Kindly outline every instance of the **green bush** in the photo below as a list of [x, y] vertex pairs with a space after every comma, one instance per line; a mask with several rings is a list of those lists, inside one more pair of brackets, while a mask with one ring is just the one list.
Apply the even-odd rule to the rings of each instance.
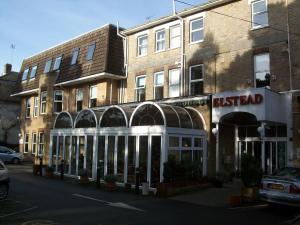
[[87, 170], [86, 169], [82, 169], [78, 171], [78, 175], [82, 177], [87, 177], [88, 175]]
[[45, 170], [45, 171], [49, 173], [53, 173], [54, 171], [54, 166], [47, 166]]
[[243, 182], [246, 187], [255, 187], [260, 185], [263, 174], [263, 172], [261, 168], [261, 161], [249, 154], [244, 154], [242, 155], [241, 166], [241, 178]]
[[113, 175], [107, 175], [104, 177], [104, 181], [107, 183], [115, 183], [117, 180], [118, 179], [117, 176]]

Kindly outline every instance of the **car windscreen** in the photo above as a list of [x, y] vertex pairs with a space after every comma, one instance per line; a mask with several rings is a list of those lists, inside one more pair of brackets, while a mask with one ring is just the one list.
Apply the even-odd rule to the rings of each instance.
[[284, 168], [273, 173], [275, 174], [272, 175], [285, 178], [297, 179], [300, 179], [300, 168], [299, 168], [288, 167]]

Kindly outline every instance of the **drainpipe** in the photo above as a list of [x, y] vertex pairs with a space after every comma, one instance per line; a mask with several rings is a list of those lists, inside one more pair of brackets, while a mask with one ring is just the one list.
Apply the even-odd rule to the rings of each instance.
[[181, 72], [181, 90], [180, 88], [181, 95], [179, 96], [183, 96], [185, 93], [185, 78], [184, 80], [185, 74], [185, 59], [184, 42], [184, 19], [177, 14], [176, 11], [175, 0], [173, 0], [173, 16], [177, 17], [180, 21], [181, 31], [181, 64], [180, 68]]
[[288, 41], [288, 50], [289, 66], [289, 75], [290, 87], [290, 91], [294, 90], [293, 89], [292, 82], [292, 68], [291, 51], [291, 47], [290, 32], [289, 19], [289, 15], [288, 0], [286, 0], [286, 13], [287, 27], [287, 31], [288, 37], [287, 35]]
[[121, 82], [121, 94], [120, 99], [123, 104], [124, 98], [125, 88], [124, 84], [124, 80], [128, 78], [128, 37], [124, 34], [121, 33], [119, 29], [119, 23], [117, 20], [117, 35], [123, 39], [123, 46], [124, 58], [124, 62], [125, 76]]

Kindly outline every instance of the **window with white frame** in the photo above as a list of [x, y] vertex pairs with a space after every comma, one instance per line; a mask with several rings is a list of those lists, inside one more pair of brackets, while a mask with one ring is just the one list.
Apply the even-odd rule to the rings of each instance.
[[156, 32], [156, 52], [164, 51], [165, 49], [165, 30], [160, 30]]
[[36, 65], [32, 67], [31, 70], [30, 75], [30, 79], [34, 79], [36, 75], [37, 71], [37, 65]]
[[160, 72], [154, 73], [154, 99], [156, 100], [163, 99], [164, 83], [164, 72], [162, 71]]
[[25, 114], [26, 118], [30, 118], [31, 104], [30, 100], [32, 100], [30, 98], [26, 98], [25, 107]]
[[169, 71], [169, 97], [179, 97], [180, 95], [180, 69], [174, 69]]
[[24, 153], [28, 153], [29, 151], [29, 134], [27, 133], [25, 134], [24, 147]]
[[255, 87], [261, 87], [270, 86], [270, 62], [269, 53], [264, 53], [262, 54], [254, 55], [254, 69], [255, 83]]
[[52, 61], [52, 59], [48, 59], [45, 64], [44, 71], [44, 73], [46, 73], [50, 72]]
[[195, 43], [203, 40], [204, 34], [204, 24], [203, 17], [196, 19], [190, 21], [190, 43]]
[[38, 155], [43, 155], [44, 151], [44, 145], [45, 137], [44, 133], [40, 132], [42, 133], [39, 133], [39, 144]]
[[147, 34], [137, 37], [138, 52], [138, 56], [143, 56], [147, 55], [148, 41], [148, 35]]
[[34, 154], [35, 156], [37, 149], [37, 133], [32, 133], [32, 154]]
[[46, 106], [47, 96], [47, 92], [45, 91], [43, 92], [41, 92], [40, 100], [41, 102], [40, 110], [40, 114], [45, 114], [46, 112]]
[[83, 89], [76, 89], [76, 111], [78, 112], [82, 110], [83, 106]]
[[23, 72], [22, 77], [22, 81], [26, 81], [27, 79], [28, 74], [29, 72], [29, 68], [26, 68]]
[[98, 106], [97, 105], [97, 86], [91, 86], [90, 89], [90, 99], [89, 106], [90, 108]]
[[96, 45], [95, 41], [94, 43], [93, 43], [88, 46], [88, 50], [86, 56], [86, 60], [89, 61], [87, 60], [92, 60], [93, 58], [94, 52]]
[[71, 63], [71, 65], [73, 65], [77, 63], [77, 61], [79, 53], [79, 48], [75, 48], [74, 50], [73, 48]]
[[146, 79], [146, 75], [140, 75], [142, 76], [137, 76], [136, 79], [135, 96], [135, 100], [140, 102], [141, 101], [145, 101], [145, 95]]
[[190, 79], [190, 86], [189, 84], [190, 95], [202, 95], [203, 93], [203, 65], [201, 64], [199, 65], [195, 65], [190, 67], [189, 71]]
[[180, 25], [175, 25], [177, 26], [170, 27], [170, 47], [171, 49], [180, 47], [181, 43], [180, 44], [181, 38], [181, 29]]
[[53, 104], [54, 106], [53, 111], [54, 109], [54, 113], [62, 112], [63, 108], [63, 91], [59, 90], [55, 90], [57, 91], [54, 91], [54, 97], [53, 101], [54, 100]]
[[263, 27], [268, 26], [268, 13], [267, 4], [267, 0], [256, 0], [258, 1], [254, 1], [251, 3], [252, 7], [252, 28], [259, 28]]
[[39, 105], [38, 97], [34, 97], [34, 107], [33, 116], [36, 117], [38, 116], [38, 103]]
[[62, 59], [62, 56], [59, 56], [55, 58], [53, 67], [53, 71], [58, 70], [60, 67]]

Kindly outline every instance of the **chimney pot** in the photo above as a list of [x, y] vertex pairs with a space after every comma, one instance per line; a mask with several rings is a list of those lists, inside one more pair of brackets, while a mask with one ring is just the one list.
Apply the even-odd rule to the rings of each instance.
[[12, 65], [8, 63], [7, 62], [4, 66], [3, 76], [4, 75], [9, 74], [12, 70]]

